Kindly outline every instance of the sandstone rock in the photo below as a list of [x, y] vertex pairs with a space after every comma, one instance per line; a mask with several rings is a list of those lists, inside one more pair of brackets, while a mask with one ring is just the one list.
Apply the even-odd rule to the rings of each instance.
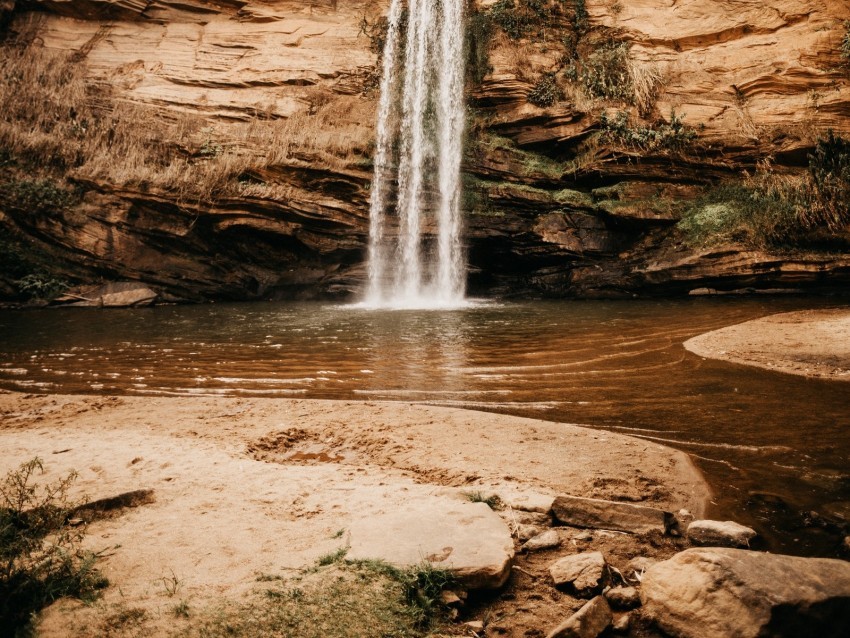
[[640, 596], [638, 590], [633, 587], [614, 587], [604, 592], [604, 596], [612, 608], [620, 610], [625, 610], [632, 609], [640, 605]]
[[158, 294], [146, 286], [135, 282], [113, 282], [80, 290], [78, 294], [61, 296], [58, 301], [75, 300], [72, 306], [116, 308], [149, 306], [157, 300]]
[[850, 563], [833, 559], [804, 558], [725, 548], [699, 548], [687, 550], [650, 568], [644, 576], [641, 591], [643, 614], [666, 632], [679, 638], [752, 638], [767, 636], [778, 638], [837, 638], [850, 635]]
[[553, 503], [553, 514], [557, 520], [568, 525], [581, 527], [605, 529], [636, 533], [655, 531], [666, 532], [673, 523], [672, 514], [655, 508], [627, 503], [577, 497], [573, 496], [558, 496]]
[[521, 541], [527, 541], [532, 538], [539, 535], [542, 531], [537, 525], [521, 524], [517, 526], [517, 538]]
[[576, 541], [587, 542], [592, 542], [594, 539], [594, 533], [589, 530], [575, 530], [572, 534], [572, 539]]
[[551, 565], [549, 569], [554, 582], [557, 587], [564, 587], [575, 592], [578, 597], [590, 597], [599, 593], [602, 589], [606, 575], [606, 562], [601, 552], [589, 552], [562, 557]]
[[691, 523], [687, 529], [687, 537], [693, 544], [715, 546], [748, 548], [750, 540], [756, 536], [756, 531], [732, 521], [699, 520]]
[[380, 559], [398, 566], [410, 566], [427, 561], [437, 568], [450, 570], [462, 585], [470, 589], [499, 588], [508, 578], [514, 553], [513, 540], [509, 530], [501, 518], [484, 503], [463, 502], [446, 497], [404, 503], [397, 510], [355, 521], [350, 527], [350, 547], [347, 557], [353, 559]]
[[459, 606], [463, 604], [462, 600], [458, 594], [452, 591], [448, 590], [443, 590], [440, 595], [441, 602], [448, 607], [454, 607]]
[[522, 547], [523, 551], [537, 551], [555, 548], [560, 545], [560, 538], [557, 530], [551, 529], [528, 540]]
[[631, 614], [625, 613], [615, 618], [612, 623], [611, 628], [614, 633], [621, 634], [627, 634], [630, 628], [631, 622]]
[[607, 601], [601, 596], [597, 596], [584, 605], [581, 609], [548, 634], [546, 638], [596, 638], [612, 624], [612, 613]]
[[484, 628], [484, 622], [480, 620], [470, 621], [465, 623], [463, 625], [474, 632], [482, 632]]

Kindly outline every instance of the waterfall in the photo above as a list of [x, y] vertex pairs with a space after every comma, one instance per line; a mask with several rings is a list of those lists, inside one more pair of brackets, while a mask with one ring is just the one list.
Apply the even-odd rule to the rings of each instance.
[[460, 171], [465, 113], [463, 97], [465, 64], [463, 40], [463, 0], [406, 0], [392, 0], [383, 54], [372, 187], [370, 197], [370, 228], [366, 306], [442, 308], [463, 304], [466, 276], [460, 210]]

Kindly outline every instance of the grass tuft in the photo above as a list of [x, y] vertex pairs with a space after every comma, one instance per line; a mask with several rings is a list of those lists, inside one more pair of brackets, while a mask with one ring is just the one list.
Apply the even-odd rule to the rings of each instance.
[[465, 493], [465, 495], [470, 502], [481, 502], [487, 504], [491, 509], [496, 510], [503, 509], [504, 505], [502, 501], [498, 495], [494, 494], [488, 496], [480, 491]]

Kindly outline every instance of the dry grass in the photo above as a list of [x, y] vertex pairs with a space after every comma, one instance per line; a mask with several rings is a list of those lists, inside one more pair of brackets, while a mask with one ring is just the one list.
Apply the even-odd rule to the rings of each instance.
[[280, 186], [246, 179], [246, 175], [271, 166], [308, 160], [311, 165], [339, 171], [368, 158], [373, 138], [374, 109], [370, 101], [358, 96], [341, 96], [315, 88], [304, 93], [304, 110], [286, 119], [273, 118], [259, 105], [249, 121], [229, 122], [208, 120], [199, 114], [182, 113], [131, 103], [115, 95], [111, 87], [88, 79], [84, 62], [75, 61], [72, 56], [48, 51], [23, 37], [0, 48], [0, 153], [13, 159], [28, 170], [122, 186], [165, 191], [176, 196], [178, 201], [208, 202], [224, 196], [248, 193], [255, 196], [280, 195]]
[[664, 74], [658, 64], [652, 62], [638, 61], [630, 55], [625, 59], [634, 95], [633, 100], [641, 116], [646, 117], [651, 114], [654, 108], [663, 84]]

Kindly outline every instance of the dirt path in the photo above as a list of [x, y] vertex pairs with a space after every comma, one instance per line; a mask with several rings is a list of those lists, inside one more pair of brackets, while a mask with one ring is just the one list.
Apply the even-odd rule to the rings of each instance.
[[[354, 521], [436, 493], [494, 492], [516, 508], [533, 508], [551, 495], [564, 493], [643, 502], [701, 513], [709, 496], [708, 488], [685, 454], [653, 443], [580, 427], [463, 410], [398, 403], [372, 403], [262, 399], [94, 397], [0, 393], [0, 472], [4, 473], [37, 456], [44, 460], [46, 474], [39, 479], [54, 480], [73, 469], [80, 473], [74, 490], [94, 500], [133, 490], [153, 489], [155, 502], [128, 510], [120, 517], [90, 523], [86, 541], [93, 550], [108, 550], [103, 570], [111, 582], [102, 605], [132, 604], [167, 622], [174, 602], [171, 586], [196, 607], [222, 597], [235, 598], [255, 585], [258, 575], [301, 568], [340, 547], [339, 533]], [[77, 635], [94, 609], [67, 603], [46, 616], [41, 635]]]
[[803, 376], [841, 381], [850, 381], [850, 309], [833, 309], [829, 310], [812, 310], [786, 313], [769, 316], [707, 333], [688, 340], [684, 345], [689, 350], [702, 357], [718, 359]]

